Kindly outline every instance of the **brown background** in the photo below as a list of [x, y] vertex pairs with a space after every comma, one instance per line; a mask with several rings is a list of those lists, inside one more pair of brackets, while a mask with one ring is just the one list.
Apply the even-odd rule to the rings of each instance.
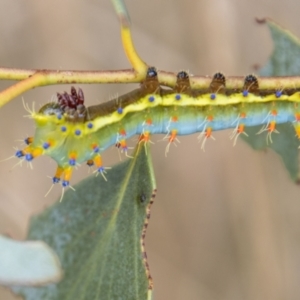
[[[229, 138], [230, 131], [215, 132], [216, 141], [208, 141], [205, 154], [201, 151], [195, 135], [181, 138], [179, 148], [172, 147], [168, 157], [164, 156], [165, 143], [156, 143], [152, 149], [157, 179], [158, 195], [152, 210], [151, 221], [146, 241], [150, 265], [155, 285], [155, 300], [174, 299], [237, 300], [241, 299], [258, 300], [300, 299], [300, 187], [292, 183], [279, 158], [272, 152], [255, 152], [240, 140], [234, 148]], [[253, 65], [265, 63], [272, 49], [271, 39], [266, 27], [255, 24], [254, 18], [270, 16], [300, 37], [300, 2], [295, 0], [278, 1], [270, 0], [167, 0], [127, 1], [133, 25], [133, 35], [138, 51], [145, 61], [161, 69], [175, 71], [186, 69], [195, 74], [210, 75], [220, 70], [229, 75], [245, 75], [253, 71]], [[0, 65], [9, 67], [65, 69], [119, 69], [129, 67], [121, 47], [118, 22], [109, 0], [80, 1], [76, 0], [20, 1], [2, 0], [0, 14]], [[15, 159], [0, 164], [0, 233], [20, 239], [25, 238], [29, 217], [55, 201], [61, 191], [58, 186], [45, 200], [44, 195], [47, 190], [56, 165], [48, 158], [40, 158], [33, 163], [33, 171], [25, 166], [12, 169]], [[13, 155], [18, 140], [34, 133], [33, 121], [22, 117], [25, 113], [20, 96], [0, 110], [1, 145], [0, 160]], [[88, 85], [83, 87], [89, 104], [103, 102], [115, 95], [133, 89], [133, 85]], [[23, 95], [29, 106], [34, 101], [37, 107], [50, 100], [56, 91], [69, 90], [68, 86], [38, 88]], [[105, 155], [106, 166], [118, 161], [117, 151], [113, 149]], [[87, 175], [87, 170], [83, 166], [74, 176], [74, 182]], [[8, 291], [0, 288], [0, 300], [13, 299]], [[12, 82], [1, 82], [1, 90]]]

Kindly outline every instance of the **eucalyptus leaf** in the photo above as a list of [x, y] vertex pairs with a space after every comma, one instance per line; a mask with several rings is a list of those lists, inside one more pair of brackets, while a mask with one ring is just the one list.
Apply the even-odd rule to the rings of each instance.
[[62, 202], [58, 202], [38, 216], [32, 219], [28, 239], [43, 240], [56, 251], [61, 261], [64, 271], [64, 278], [60, 283], [38, 288], [31, 288], [15, 287], [14, 291], [25, 296], [25, 300], [44, 300], [131, 299], [151, 299], [152, 294], [143, 259], [144, 255], [141, 248], [142, 231], [147, 215], [147, 209], [155, 190], [155, 182], [149, 149], [141, 144], [136, 150], [133, 158], [113, 167], [107, 174], [107, 182], [100, 176], [91, 176], [75, 186], [75, 192], [69, 189], [65, 194]]
[[[268, 25], [274, 44], [274, 48], [273, 52], [265, 66], [260, 71], [261, 76], [277, 76], [300, 75], [300, 40], [287, 30], [284, 29], [270, 19], [265, 19], [264, 22]], [[298, 150], [299, 142], [295, 135], [295, 132], [291, 123], [285, 124], [277, 124], [276, 128], [280, 134], [272, 133], [272, 143], [268, 142], [265, 134], [255, 135], [263, 126], [256, 126], [245, 129], [249, 137], [241, 137], [255, 149], [260, 150], [270, 148], [280, 155], [292, 179], [297, 182], [300, 181], [298, 157]]]
[[5, 285], [25, 285], [33, 286], [46, 284], [59, 281], [62, 276], [62, 270], [57, 256], [52, 249], [43, 242], [37, 241], [16, 241], [0, 235], [0, 284]]
[[300, 75], [300, 42], [299, 38], [294, 35], [289, 31], [283, 28], [270, 19], [264, 19], [270, 31], [272, 39], [274, 44], [274, 48], [272, 53], [269, 59], [266, 64], [262, 67], [260, 71], [260, 75], [265, 76], [285, 76]]

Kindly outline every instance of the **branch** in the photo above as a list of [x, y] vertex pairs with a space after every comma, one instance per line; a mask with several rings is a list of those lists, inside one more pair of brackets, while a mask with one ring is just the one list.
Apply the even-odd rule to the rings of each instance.
[[[20, 69], [0, 68], [0, 79], [13, 80], [22, 80], [13, 85], [0, 93], [0, 108], [14, 98], [30, 89], [40, 86], [59, 84], [72, 84], [79, 83], [83, 84], [100, 83], [139, 83], [144, 80], [148, 67], [146, 63], [141, 59], [136, 51], [131, 37], [130, 22], [126, 8], [122, 0], [111, 0], [114, 6], [121, 23], [121, 35], [124, 51], [133, 69], [109, 71], [87, 71], [65, 70], [30, 70]], [[300, 89], [300, 76], [295, 77], [291, 76], [289, 77], [267, 77], [259, 78], [259, 86], [260, 90], [269, 89]], [[208, 88], [212, 80], [212, 76], [190, 76], [191, 87], [194, 89]], [[174, 87], [176, 82], [176, 74], [164, 71], [158, 71], [158, 78], [160, 83], [165, 86]], [[226, 87], [230, 89], [242, 89], [244, 82], [244, 77], [226, 77]]]

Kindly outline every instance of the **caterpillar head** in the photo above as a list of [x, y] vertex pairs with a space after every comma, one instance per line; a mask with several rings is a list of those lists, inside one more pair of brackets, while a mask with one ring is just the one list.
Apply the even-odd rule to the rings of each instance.
[[70, 95], [65, 92], [61, 94], [57, 92], [57, 102], [51, 102], [46, 104], [36, 113], [32, 113], [32, 117], [35, 121], [36, 125], [36, 129], [34, 137], [25, 139], [28, 146], [21, 150], [17, 151], [16, 156], [24, 159], [29, 162], [36, 157], [42, 155], [47, 155], [53, 158], [58, 164], [57, 172], [53, 178], [53, 184], [58, 182], [63, 175], [63, 186], [68, 186], [73, 167], [77, 164], [90, 159], [94, 159], [96, 152], [91, 149], [86, 149], [86, 146], [79, 139], [92, 132], [92, 127], [89, 121], [86, 125], [87, 111], [84, 105], [84, 96], [82, 90], [72, 87]]

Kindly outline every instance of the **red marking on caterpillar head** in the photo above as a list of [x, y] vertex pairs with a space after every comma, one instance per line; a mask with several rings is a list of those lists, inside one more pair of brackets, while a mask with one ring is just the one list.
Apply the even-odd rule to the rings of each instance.
[[72, 108], [77, 109], [78, 106], [84, 104], [84, 96], [83, 91], [79, 88], [77, 93], [76, 89], [73, 87], [71, 87], [71, 93], [69, 94], [66, 92], [62, 93], [64, 94], [57, 93], [58, 103], [63, 110], [66, 108]]

